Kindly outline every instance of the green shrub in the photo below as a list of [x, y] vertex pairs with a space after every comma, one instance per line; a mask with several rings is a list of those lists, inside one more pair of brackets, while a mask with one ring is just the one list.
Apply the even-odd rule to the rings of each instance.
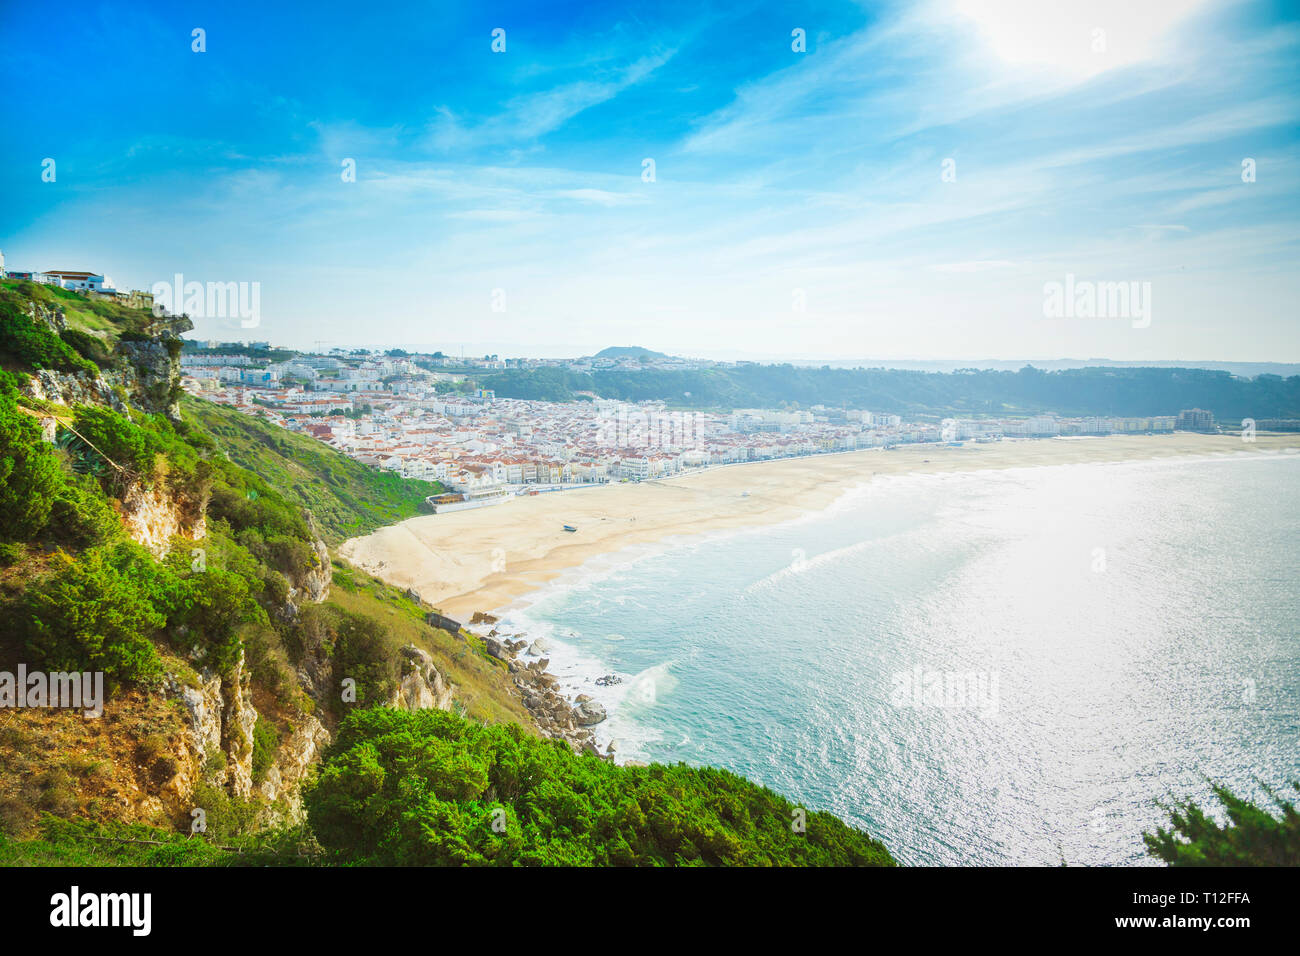
[[255, 803], [231, 796], [217, 786], [204, 782], [195, 786], [191, 799], [194, 808], [203, 809], [206, 828], [205, 834], [208, 840], [226, 840], [250, 833], [254, 830], [258, 809]]
[[334, 615], [331, 627], [334, 637], [332, 659], [336, 688], [341, 696], [343, 688], [342, 681], [348, 678], [355, 682], [356, 705], [380, 704], [390, 700], [401, 674], [398, 659], [399, 644], [377, 620], [339, 610]]
[[77, 407], [74, 425], [77, 432], [100, 452], [119, 466], [142, 476], [153, 475], [156, 456], [163, 451], [163, 444], [154, 433], [139, 426], [128, 417], [104, 407], [83, 405]]
[[74, 814], [78, 808], [78, 802], [70, 774], [62, 768], [52, 768], [41, 774], [34, 782], [40, 792], [37, 802], [39, 808], [57, 816], [65, 817]]
[[167, 621], [155, 606], [159, 584], [148, 553], [126, 542], [116, 547], [90, 549], [76, 560], [62, 555], [54, 572], [28, 585], [18, 605], [14, 626], [31, 662], [50, 670], [102, 670], [110, 681], [156, 682], [161, 677], [161, 664], [151, 638]]
[[300, 539], [307, 539], [309, 534], [306, 522], [298, 508], [283, 499], [271, 489], [262, 486], [247, 473], [240, 475], [231, 474], [232, 469], [225, 469], [213, 482], [208, 512], [214, 517], [227, 521], [236, 533], [252, 528], [264, 539], [269, 535], [287, 535]]
[[395, 865], [894, 865], [883, 845], [825, 812], [807, 812], [802, 833], [792, 823], [799, 819], [799, 809], [780, 796], [727, 771], [682, 765], [616, 766], [596, 757], [574, 755], [565, 743], [532, 738], [516, 725], [480, 726], [446, 711], [359, 710], [345, 719], [306, 800], [309, 819], [319, 841], [341, 861]]
[[246, 623], [266, 623], [266, 615], [250, 595], [249, 581], [239, 573], [215, 567], [178, 579], [168, 609], [168, 623], [177, 631], [183, 629], [186, 647], [199, 646], [204, 654], [204, 663], [222, 673], [228, 673], [238, 660], [241, 646], [238, 629]]
[[34, 538], [44, 527], [49, 517], [52, 499], [62, 484], [62, 474], [56, 456], [49, 445], [42, 440], [39, 420], [19, 409], [11, 379], [7, 377], [0, 384], [0, 539], [25, 541]]
[[46, 532], [54, 540], [78, 548], [85, 548], [105, 543], [122, 533], [121, 521], [104, 496], [93, 477], [73, 474], [65, 477], [64, 483], [52, 501]]
[[266, 773], [275, 762], [280, 740], [279, 733], [274, 724], [263, 716], [259, 715], [254, 727], [254, 738], [252, 764], [252, 779], [255, 784], [260, 784]]
[[241, 637], [245, 653], [245, 662], [255, 682], [273, 694], [282, 706], [291, 706], [295, 701], [294, 689], [296, 682], [277, 632], [272, 626], [250, 626], [242, 632]]
[[59, 333], [60, 338], [84, 358], [95, 363], [99, 367], [106, 367], [112, 364], [112, 358], [108, 348], [101, 339], [83, 330], [68, 328]]

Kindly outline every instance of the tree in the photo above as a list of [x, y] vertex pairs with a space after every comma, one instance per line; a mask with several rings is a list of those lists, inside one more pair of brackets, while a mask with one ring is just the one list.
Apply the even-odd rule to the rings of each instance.
[[38, 534], [47, 523], [54, 498], [63, 483], [62, 474], [56, 456], [42, 440], [40, 426], [36, 419], [20, 410], [16, 403], [12, 386], [6, 378], [0, 389], [0, 539], [27, 541]]
[[[1265, 788], [1274, 805], [1281, 810], [1280, 816], [1232, 793], [1226, 786], [1216, 784], [1211, 788], [1227, 816], [1227, 823], [1221, 826], [1193, 801], [1187, 800], [1168, 808], [1172, 826], [1168, 829], [1160, 828], [1154, 833], [1144, 833], [1143, 838], [1149, 854], [1173, 866], [1300, 866], [1300, 815], [1294, 802], [1284, 799], [1272, 790]], [[1300, 782], [1292, 781], [1288, 786], [1300, 794]]]

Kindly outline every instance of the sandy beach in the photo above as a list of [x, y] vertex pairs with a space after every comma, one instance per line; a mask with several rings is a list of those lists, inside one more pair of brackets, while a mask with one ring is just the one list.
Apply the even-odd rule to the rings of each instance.
[[[1147, 459], [1190, 455], [1217, 456], [1300, 450], [1300, 435], [1259, 435], [1252, 445], [1230, 435], [1201, 435], [1180, 432], [1173, 435], [1007, 441], [952, 447], [928, 444], [717, 467], [666, 480], [621, 483], [519, 497], [500, 505], [442, 515], [420, 516], [345, 542], [338, 551], [343, 558], [392, 584], [416, 589], [427, 603], [465, 621], [475, 612], [498, 609], [594, 556], [667, 537], [773, 524], [825, 508], [846, 492], [880, 475], [948, 472]], [[565, 523], [578, 527], [576, 534], [563, 531]]]

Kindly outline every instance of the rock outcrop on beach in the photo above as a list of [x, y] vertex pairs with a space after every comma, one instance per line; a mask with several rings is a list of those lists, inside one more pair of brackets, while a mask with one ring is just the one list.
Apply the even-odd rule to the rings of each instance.
[[587, 700], [574, 708], [575, 720], [581, 726], [591, 726], [603, 722], [607, 717], [606, 709], [599, 702], [592, 700]]
[[530, 643], [525, 639], [489, 636], [484, 638], [488, 654], [506, 663], [523, 702], [538, 728], [544, 736], [565, 740], [575, 752], [592, 753], [604, 759], [613, 761], [613, 751], [600, 752], [594, 734], [589, 728], [605, 720], [608, 716], [602, 705], [581, 694], [573, 704], [561, 693], [559, 681], [546, 671], [551, 659], [542, 656], [527, 663], [519, 659], [520, 652], [526, 649], [536, 656], [539, 646], [548, 647], [542, 638]]

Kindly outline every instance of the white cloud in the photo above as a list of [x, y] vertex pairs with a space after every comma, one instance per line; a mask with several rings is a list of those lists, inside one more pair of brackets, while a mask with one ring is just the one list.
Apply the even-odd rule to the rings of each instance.
[[1207, 4], [1207, 0], [954, 0], [954, 11], [974, 21], [990, 49], [1006, 64], [1042, 66], [1079, 80], [1108, 70], [1151, 60], [1159, 55], [1164, 41], [1173, 28]]
[[461, 150], [501, 144], [525, 144], [560, 128], [582, 112], [612, 99], [625, 90], [645, 80], [674, 56], [675, 49], [642, 56], [622, 69], [614, 71], [609, 79], [584, 79], [517, 96], [506, 102], [501, 112], [476, 124], [467, 124], [448, 108], [439, 106], [430, 129], [429, 143], [436, 148], [444, 150]]

